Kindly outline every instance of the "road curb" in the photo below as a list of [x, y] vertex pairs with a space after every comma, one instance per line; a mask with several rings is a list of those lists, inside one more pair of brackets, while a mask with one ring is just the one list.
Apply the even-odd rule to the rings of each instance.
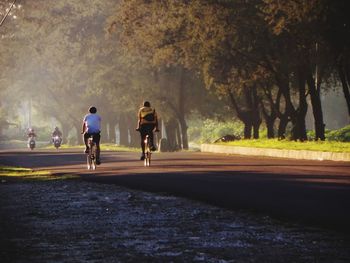
[[321, 161], [325, 160], [338, 161], [343, 161], [347, 162], [350, 161], [350, 153], [330, 152], [326, 152], [303, 150], [285, 150], [265, 148], [242, 147], [238, 146], [229, 146], [210, 144], [201, 144], [201, 152], [223, 153], [230, 154], [248, 155], [255, 156], [263, 156], [284, 158], [288, 158], [310, 160], [317, 160]]

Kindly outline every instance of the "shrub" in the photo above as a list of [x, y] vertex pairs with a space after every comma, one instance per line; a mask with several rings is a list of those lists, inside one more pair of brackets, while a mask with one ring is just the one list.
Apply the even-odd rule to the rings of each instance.
[[241, 123], [237, 121], [227, 122], [221, 122], [209, 119], [207, 119], [200, 123], [196, 123], [195, 127], [190, 128], [188, 131], [190, 140], [200, 143], [209, 143], [213, 142], [219, 138], [228, 135], [233, 135], [242, 137], [243, 127]]
[[327, 140], [332, 141], [349, 142], [350, 142], [350, 125], [349, 125], [337, 130], [327, 131], [326, 136]]

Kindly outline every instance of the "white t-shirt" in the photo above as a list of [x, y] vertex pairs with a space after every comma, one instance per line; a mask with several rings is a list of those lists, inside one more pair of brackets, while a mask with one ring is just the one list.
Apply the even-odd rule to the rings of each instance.
[[89, 133], [99, 133], [101, 129], [101, 117], [97, 114], [88, 114], [84, 117], [84, 121], [86, 126], [86, 132]]

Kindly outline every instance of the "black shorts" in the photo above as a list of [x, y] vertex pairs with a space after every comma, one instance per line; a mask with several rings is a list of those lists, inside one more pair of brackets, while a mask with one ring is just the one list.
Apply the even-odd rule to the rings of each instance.
[[84, 139], [86, 140], [90, 137], [92, 136], [93, 137], [93, 141], [98, 145], [100, 144], [100, 140], [101, 136], [100, 137], [100, 132], [98, 133], [84, 133]]
[[149, 124], [142, 124], [140, 127], [140, 131], [142, 139], [143, 137], [144, 139], [146, 135], [150, 135], [151, 136], [153, 135], [153, 131], [155, 127], [155, 124], [151, 123]]

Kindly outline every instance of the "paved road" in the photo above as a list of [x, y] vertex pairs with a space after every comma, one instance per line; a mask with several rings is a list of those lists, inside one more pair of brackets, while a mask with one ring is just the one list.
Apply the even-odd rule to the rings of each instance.
[[117, 152], [102, 152], [103, 164], [95, 171], [91, 172], [86, 170], [85, 163], [85, 157], [80, 150], [60, 151], [48, 150], [42, 151], [36, 150], [32, 152], [11, 150], [13, 151], [0, 151], [0, 164], [28, 167], [38, 170], [50, 170], [56, 174], [76, 174], [81, 175], [83, 179], [126, 186], [132, 188], [181, 196], [232, 209], [241, 209], [265, 214], [288, 221], [305, 223], [309, 225], [326, 227], [350, 234], [350, 163], [325, 161], [306, 161], [261, 157], [254, 157], [201, 153], [197, 152], [159, 153], [154, 153], [152, 167], [144, 167], [137, 153]]

